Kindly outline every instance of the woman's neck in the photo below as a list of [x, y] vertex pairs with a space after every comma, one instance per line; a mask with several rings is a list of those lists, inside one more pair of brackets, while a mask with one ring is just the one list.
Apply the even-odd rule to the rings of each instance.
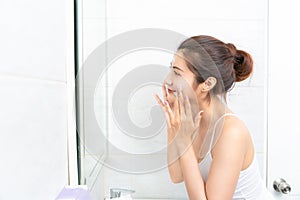
[[221, 99], [218, 97], [213, 97], [209, 103], [207, 102], [200, 102], [199, 100], [199, 107], [196, 109], [202, 110], [204, 111], [202, 115], [201, 121], [200, 124], [199, 133], [194, 142], [194, 147], [198, 153], [198, 158], [202, 158], [207, 154], [205, 153], [209, 150], [209, 146], [211, 137], [210, 137], [213, 132], [214, 127], [217, 120], [225, 113], [230, 112], [225, 103], [223, 103]]
[[212, 96], [209, 102], [208, 101], [200, 102], [199, 100], [199, 110], [203, 110], [204, 111], [202, 115], [201, 121], [201, 125], [208, 128], [211, 128], [211, 126], [214, 126], [215, 122], [224, 114], [231, 111], [227, 108], [227, 107], [225, 103], [217, 96]]

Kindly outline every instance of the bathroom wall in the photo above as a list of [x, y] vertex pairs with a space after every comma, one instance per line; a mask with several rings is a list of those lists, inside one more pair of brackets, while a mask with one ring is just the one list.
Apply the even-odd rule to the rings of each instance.
[[[0, 27], [1, 31], [0, 46], [0, 123], [1, 130], [0, 149], [0, 175], [1, 179], [0, 188], [0, 199], [29, 199], [33, 200], [50, 199], [55, 199], [64, 186], [68, 185], [68, 148], [67, 144], [68, 132], [71, 134], [68, 118], [68, 73], [72, 73], [73, 65], [69, 65], [69, 53], [73, 54], [72, 43], [73, 31], [67, 30], [73, 23], [73, 19], [69, 20], [72, 15], [72, 1], [55, 0], [51, 1], [17, 0], [1, 0], [0, 5]], [[76, 150], [74, 156], [76, 157]]]
[[[299, 64], [297, 60], [299, 54], [300, 38], [297, 36], [300, 35], [300, 31], [296, 25], [300, 16], [297, 7], [298, 1], [294, 0], [284, 1], [285, 2], [273, 1], [269, 1], [269, 32], [268, 41], [269, 45], [268, 56], [269, 58], [268, 81], [268, 159], [267, 182], [271, 192], [276, 200], [289, 199], [300, 199], [300, 184], [299, 186], [300, 175], [299, 171], [300, 165], [300, 157], [294, 152], [300, 152], [299, 138], [300, 128], [299, 124], [300, 98], [298, 91], [300, 91], [299, 76], [300, 71]], [[276, 191], [273, 188], [274, 181], [279, 178], [284, 179], [291, 188], [290, 194], [283, 194]]]
[[[128, 1], [115, 0], [103, 1], [87, 0], [84, 9], [89, 10], [87, 16], [83, 22], [85, 38], [84, 53], [85, 59], [96, 48], [105, 41], [115, 36], [119, 36], [126, 32], [143, 28], [166, 29], [188, 36], [203, 34], [214, 36], [224, 41], [235, 44], [237, 48], [247, 50], [254, 58], [254, 75], [248, 80], [237, 85], [228, 96], [228, 106], [246, 122], [252, 134], [256, 148], [256, 154], [260, 164], [262, 176], [266, 176], [265, 169], [265, 112], [266, 42], [267, 1], [255, 0], [240, 1], [236, 0], [219, 1], [215, 0], [209, 1], [190, 0], [184, 1], [161, 1], [157, 0], [151, 1], [127, 0]], [[135, 198], [186, 198], [186, 192], [183, 184], [171, 184], [166, 167], [154, 172], [136, 174], [124, 169], [119, 165], [113, 166], [108, 164], [126, 161], [131, 162], [132, 157], [137, 157], [139, 152], [145, 152], [164, 144], [166, 138], [162, 134], [159, 140], [138, 144], [131, 140], [127, 140], [125, 135], [121, 136], [117, 134], [122, 128], [117, 123], [110, 109], [111, 103], [106, 114], [109, 125], [107, 139], [109, 144], [106, 162], [108, 166], [102, 168], [97, 185], [98, 191], [103, 190], [104, 196], [108, 196], [109, 187], [118, 187], [136, 190]], [[108, 81], [105, 86], [108, 91], [108, 102], [112, 101], [112, 97], [119, 82], [136, 67], [147, 64], [159, 64], [167, 67], [172, 58], [172, 54], [159, 51], [137, 51], [120, 56], [110, 67], [106, 77]], [[149, 105], [154, 107], [155, 103], [152, 95], [153, 91], [160, 92], [159, 86], [154, 86], [134, 95], [128, 102], [128, 111], [133, 122], [142, 126], [151, 125], [151, 117], [149, 113]], [[154, 160], [163, 160], [167, 154], [161, 153], [152, 157], [148, 155], [143, 159]], [[133, 162], [132, 165], [139, 165], [143, 163]]]
[[[0, 168], [2, 181], [0, 185], [0, 199], [54, 199], [62, 188], [68, 184], [68, 169], [67, 140], [69, 128], [68, 123], [68, 89], [67, 46], [67, 36], [66, 11], [70, 5], [65, 5], [66, 1], [23, 1], [19, 0], [11, 1], [0, 1], [1, 48], [0, 81], [1, 100], [0, 119], [2, 131], [0, 143], [1, 149], [0, 155], [2, 160]], [[219, 1], [199, 1], [193, 0], [183, 1], [164, 1], [112, 0], [108, 1], [86, 0], [83, 7], [88, 15], [84, 20], [83, 26], [84, 30], [83, 39], [85, 44], [82, 58], [86, 58], [102, 42], [121, 33], [141, 28], [157, 28], [173, 30], [187, 36], [202, 34], [212, 35], [225, 41], [234, 43], [239, 48], [244, 48], [252, 54], [255, 61], [255, 70], [252, 79], [236, 86], [228, 98], [228, 105], [245, 120], [253, 134], [262, 172], [264, 176], [264, 142], [265, 130], [264, 126], [265, 64], [265, 19], [266, 1], [245, 1], [241, 2], [237, 0]], [[104, 196], [108, 196], [108, 187], [122, 187], [136, 190], [135, 197], [168, 198], [186, 198], [186, 193], [183, 184], [175, 185], [171, 183], [166, 168], [155, 172], [139, 174], [130, 174], [125, 171], [121, 172], [105, 166], [96, 176], [93, 186], [92, 195], [100, 199]], [[135, 116], [132, 120], [144, 124], [151, 123], [149, 119], [145, 119], [145, 109], [139, 104], [131, 104], [130, 109]], [[113, 120], [109, 122], [108, 137], [130, 149], [131, 144], [115, 138], [113, 130], [119, 130]], [[111, 95], [114, 91], [114, 86], [129, 69], [126, 68], [116, 77], [108, 73], [107, 78], [112, 81], [106, 88]], [[112, 160], [127, 159], [128, 154], [122, 155], [112, 149], [108, 149], [107, 161]], [[145, 57], [136, 58], [133, 62], [131, 57], [129, 66], [137, 66], [144, 62]], [[171, 55], [162, 56], [161, 64], [168, 66]], [[148, 52], [150, 56], [155, 56], [157, 52]], [[110, 119], [110, 113], [103, 113]], [[166, 154], [156, 155], [164, 158]], [[150, 104], [155, 102], [150, 100]]]

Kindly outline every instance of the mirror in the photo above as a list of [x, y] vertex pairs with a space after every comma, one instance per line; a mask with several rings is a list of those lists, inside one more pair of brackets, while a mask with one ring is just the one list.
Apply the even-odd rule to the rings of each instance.
[[185, 38], [195, 35], [210, 35], [227, 42], [234, 43], [239, 49], [246, 49], [252, 56], [255, 63], [254, 72], [251, 78], [243, 82], [236, 84], [234, 89], [228, 95], [227, 100], [228, 106], [245, 121], [252, 134], [256, 149], [256, 155], [259, 161], [261, 173], [265, 178], [265, 107], [266, 57], [265, 53], [266, 35], [266, 1], [240, 1], [234, 0], [221, 2], [188, 0], [183, 3], [179, 1], [162, 1], [76, 0], [76, 49], [77, 73], [76, 77], [77, 89], [77, 104], [78, 148], [80, 172], [80, 184], [86, 184], [94, 197], [101, 198], [109, 197], [109, 188], [121, 188], [135, 190], [134, 197], [142, 199], [151, 198], [180, 198], [185, 199], [187, 195], [183, 184], [174, 185], [169, 178], [166, 162], [166, 147], [167, 141], [164, 117], [153, 96], [154, 92], [161, 94], [161, 85], [169, 70], [169, 64], [177, 47]]

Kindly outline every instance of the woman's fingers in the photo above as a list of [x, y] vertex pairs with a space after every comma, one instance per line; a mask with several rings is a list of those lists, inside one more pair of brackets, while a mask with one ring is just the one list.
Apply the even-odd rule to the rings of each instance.
[[178, 97], [179, 106], [179, 110], [181, 118], [181, 120], [185, 119], [186, 115], [184, 103], [184, 100], [182, 90], [183, 89], [179, 88]]
[[170, 118], [169, 114], [165, 112], [165, 116], [168, 129], [170, 129], [172, 127]]
[[167, 101], [167, 97], [166, 88], [165, 84], [162, 85], [162, 90], [164, 101]]
[[173, 115], [172, 110], [171, 110], [169, 105], [166, 100], [165, 103], [163, 103], [159, 96], [156, 93], [154, 96], [158, 103], [160, 105], [164, 112], [168, 128], [171, 128], [171, 122]]
[[176, 97], [176, 100], [175, 100], [173, 108], [174, 112], [174, 117], [177, 121], [178, 118], [180, 118], [179, 104], [178, 97]]
[[170, 117], [174, 117], [174, 114], [168, 102], [169, 101], [164, 100], [164, 103], [156, 93], [155, 95], [154, 95], [157, 101], [162, 108], [167, 111], [170, 116]]
[[191, 106], [189, 99], [190, 98], [186, 95], [184, 98], [184, 102], [185, 108], [186, 117], [191, 120], [193, 120]]
[[165, 101], [166, 108], [169, 114], [171, 119], [173, 120], [174, 116], [174, 114], [168, 102], [169, 101]]
[[154, 96], [159, 105], [163, 108], [164, 106], [164, 104], [160, 98], [157, 94], [154, 94]]

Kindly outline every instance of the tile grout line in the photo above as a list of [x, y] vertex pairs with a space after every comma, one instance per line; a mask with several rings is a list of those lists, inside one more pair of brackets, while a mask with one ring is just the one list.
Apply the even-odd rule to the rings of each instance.
[[7, 77], [7, 78], [16, 79], [20, 79], [36, 81], [42, 81], [54, 83], [62, 83], [66, 84], [68, 82], [66, 81], [56, 80], [45, 78], [34, 76], [27, 75], [23, 75], [15, 73], [0, 73], [0, 78]]

